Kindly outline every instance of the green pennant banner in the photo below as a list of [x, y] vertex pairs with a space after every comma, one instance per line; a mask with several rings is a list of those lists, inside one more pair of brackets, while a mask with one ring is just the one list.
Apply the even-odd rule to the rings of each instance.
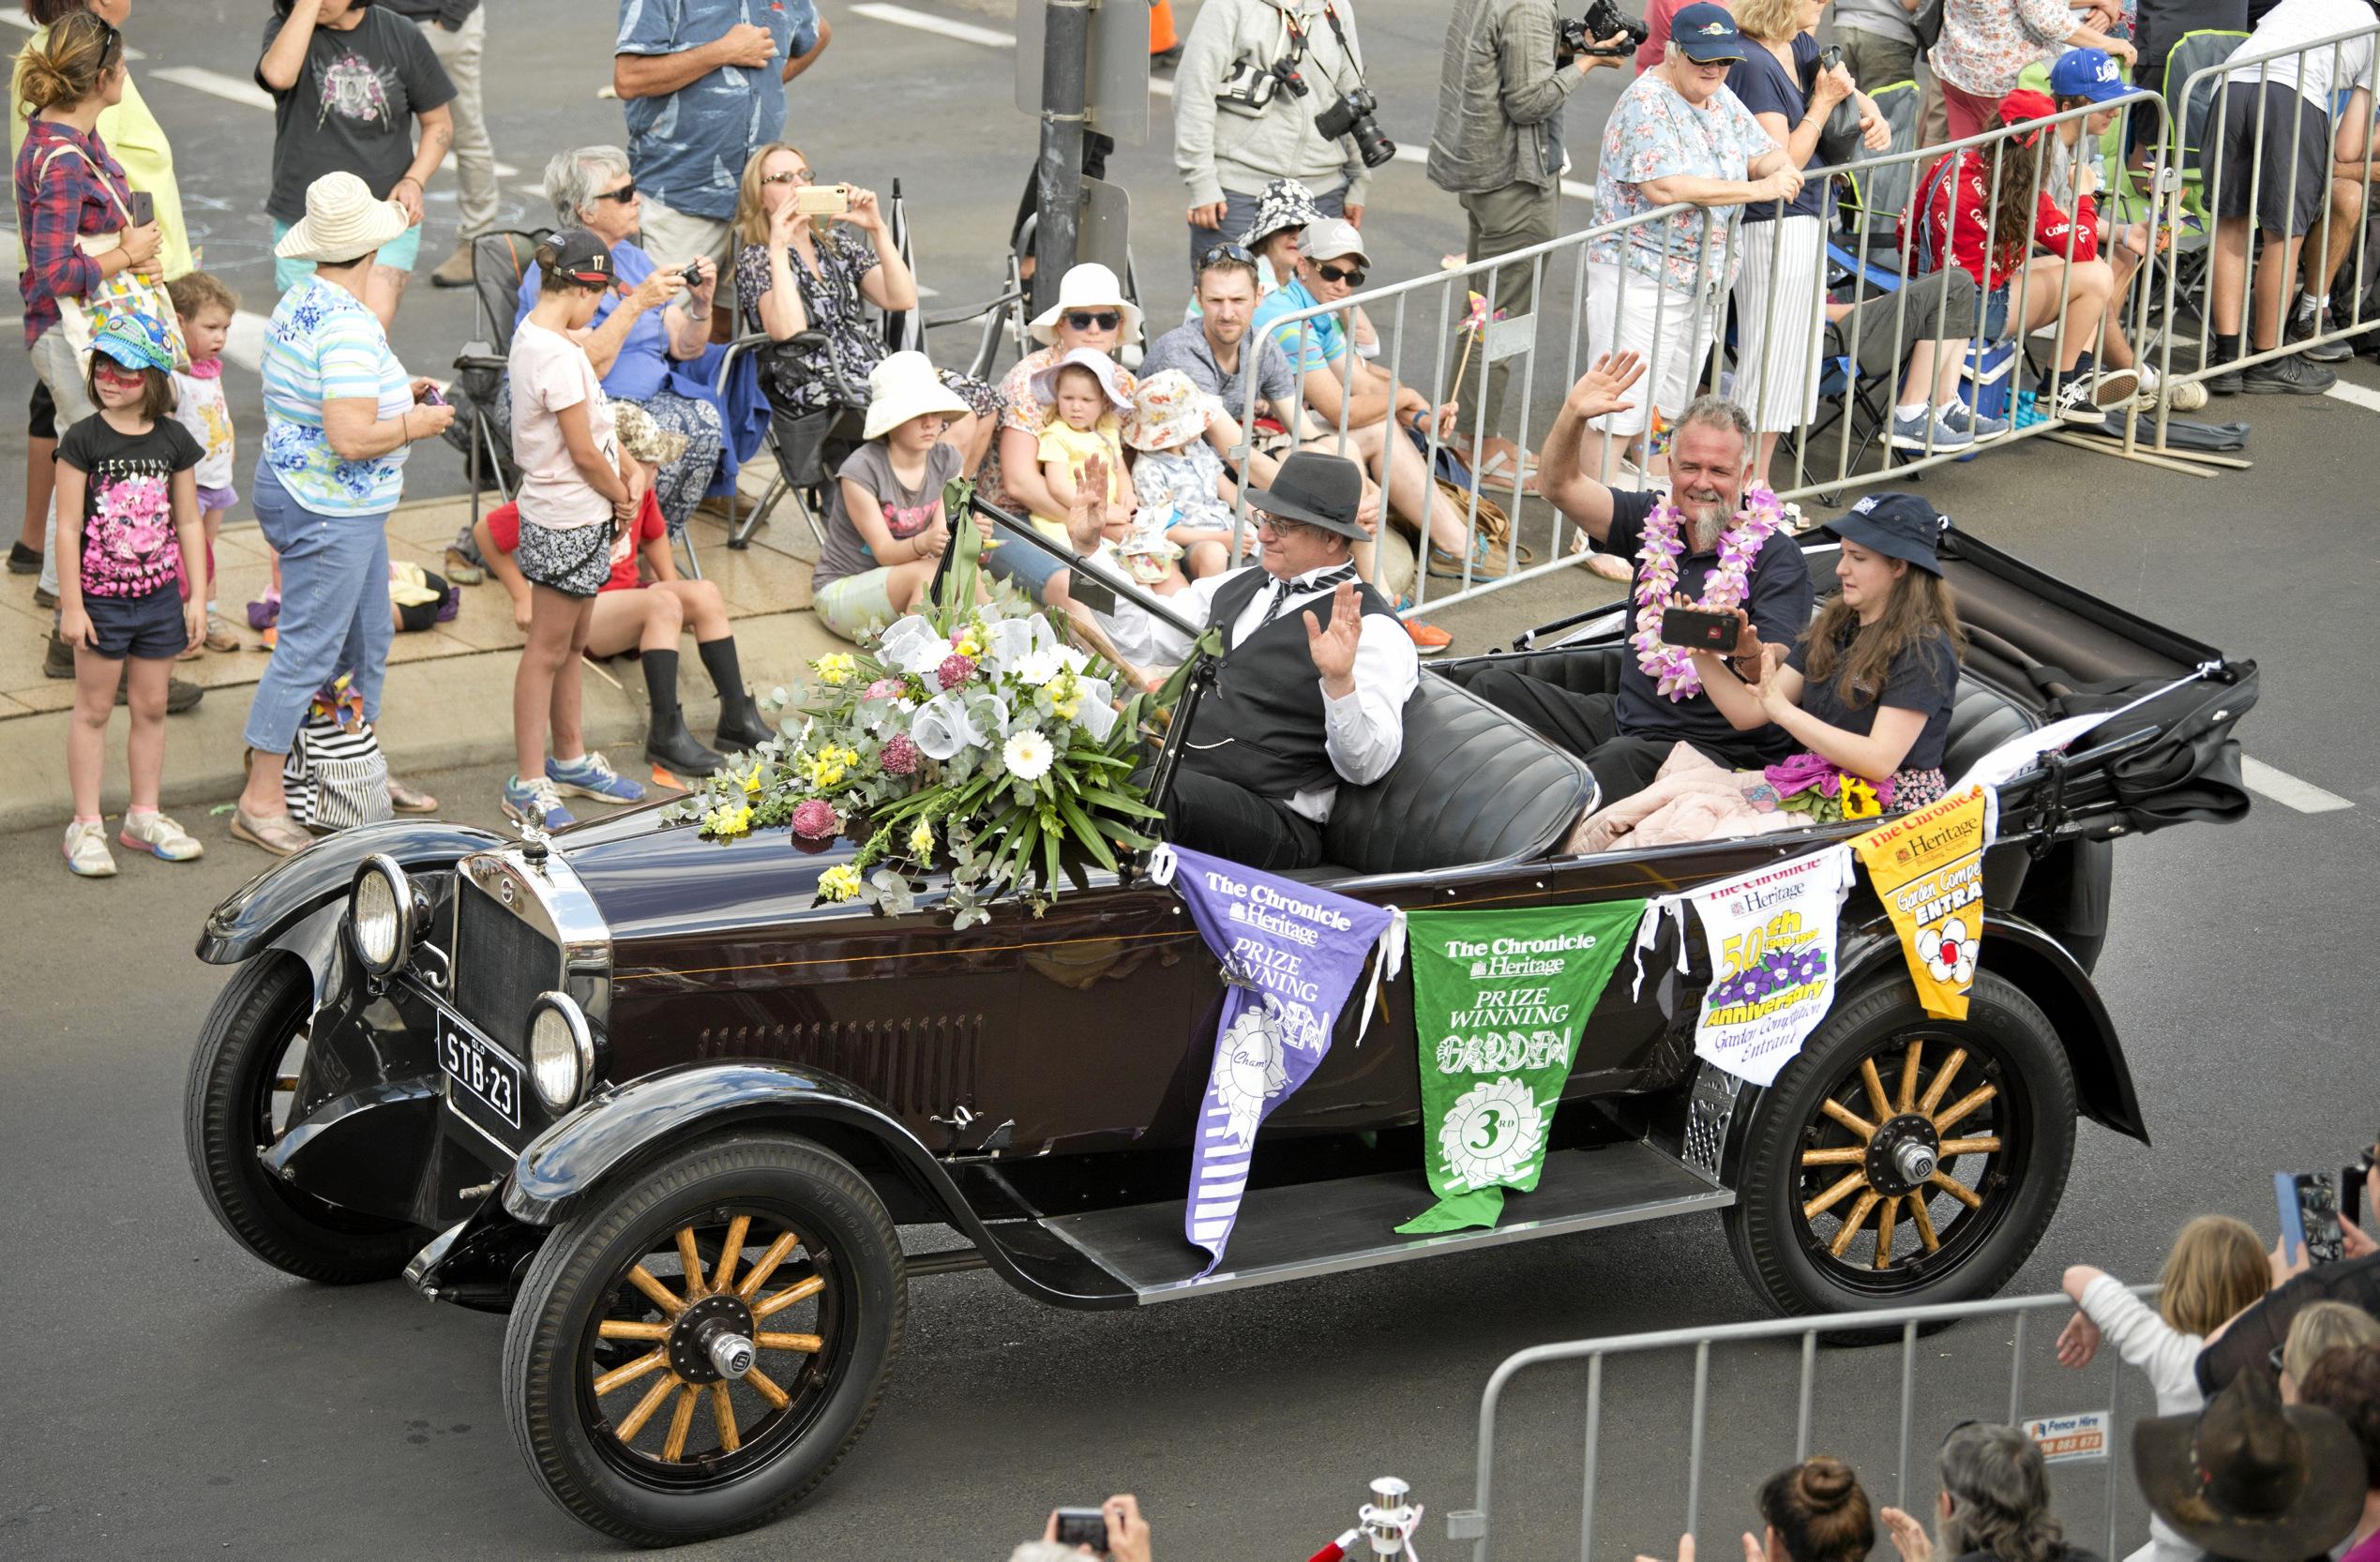
[[1553, 1117], [1587, 1018], [1633, 939], [1647, 902], [1634, 899], [1582, 906], [1489, 911], [1409, 911], [1408, 954], [1413, 971], [1425, 1158], [1430, 1187], [1440, 1202], [1395, 1229], [1401, 1234], [1426, 1234], [1497, 1224], [1507, 1188], [1526, 1192], [1537, 1184]]

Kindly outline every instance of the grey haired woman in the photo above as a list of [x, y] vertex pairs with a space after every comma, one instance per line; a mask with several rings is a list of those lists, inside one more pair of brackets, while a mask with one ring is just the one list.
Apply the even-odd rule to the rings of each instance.
[[1904, 1562], [1934, 1562], [1937, 1555], [1954, 1562], [2100, 1562], [2095, 1553], [2068, 1543], [2051, 1509], [2052, 1495], [2043, 1458], [2037, 1444], [2019, 1428], [1973, 1422], [1955, 1428], [1945, 1440], [1936, 1460], [1940, 1484], [1934, 1537], [1910, 1514], [1890, 1507], [1879, 1514]]

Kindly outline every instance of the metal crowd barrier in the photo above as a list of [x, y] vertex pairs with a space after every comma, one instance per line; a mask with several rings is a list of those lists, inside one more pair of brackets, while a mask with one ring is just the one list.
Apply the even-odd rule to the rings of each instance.
[[[1524, 1515], [1512, 1498], [1499, 1504], [1499, 1414], [1516, 1377], [1549, 1365], [1585, 1362], [1583, 1469], [1577, 1556], [1594, 1562], [1600, 1469], [1609, 1427], [1624, 1451], [1649, 1452], [1669, 1482], [1683, 1479], [1679, 1528], [1624, 1535], [1607, 1548], [1608, 1555], [1671, 1554], [1678, 1533], [1694, 1534], [1702, 1556], [1733, 1554], [1732, 1536], [1758, 1526], [1752, 1500], [1758, 1479], [1822, 1450], [1852, 1462], [1873, 1504], [1897, 1506], [1933, 1527], [1934, 1449], [1956, 1424], [1993, 1418], [2003, 1406], [1991, 1403], [1949, 1405], [1939, 1424], [1918, 1425], [1920, 1329], [1927, 1325], [2011, 1319], [2004, 1422], [2024, 1425], [2027, 1407], [2027, 1320], [2035, 1313], [2071, 1314], [2076, 1304], [2057, 1294], [1668, 1330], [1546, 1344], [1515, 1353], [1496, 1368], [1484, 1393], [1479, 1419], [1474, 1504], [1446, 1516], [1449, 1540], [1470, 1541], [1473, 1562], [1498, 1556], [1550, 1556], [1542, 1534], [1526, 1539], [1515, 1533]], [[1755, 1472], [1717, 1509], [1706, 1509], [1714, 1347], [1791, 1340], [1799, 1344], [1799, 1387], [1790, 1459], [1782, 1444], [1782, 1416], [1770, 1417], [1779, 1434], [1738, 1453], [1737, 1464]], [[1866, 1425], [1830, 1433], [1822, 1445], [1815, 1424], [1822, 1334], [1898, 1330], [1897, 1456], [1887, 1474], [1845, 1444], [1880, 1420], [1887, 1402], [1873, 1394], [1852, 1402]], [[2122, 1494], [2133, 1492], [2121, 1393], [2129, 1370], [2112, 1344], [2102, 1344], [2091, 1367], [2062, 1375], [2063, 1398], [2073, 1398], [2086, 1376], [2105, 1378], [2105, 1400], [2085, 1413], [2105, 1471], [2102, 1523], [2086, 1530], [2071, 1490], [2077, 1464], [2053, 1459], [2054, 1509], [2071, 1539], [2102, 1534], [2107, 1559], [2126, 1554], [2118, 1535]], [[1692, 1349], [1689, 1426], [1684, 1449], [1656, 1440], [1653, 1414], [1608, 1415], [1604, 1402], [1608, 1360]], [[1836, 1377], [1872, 1386], [1880, 1377], [1878, 1348], [1831, 1349], [1824, 1359]], [[1762, 1414], [1744, 1401], [1739, 1372], [1731, 1377], [1721, 1430], [1733, 1430]], [[1977, 1335], [1932, 1335], [1931, 1343], [1975, 1344]], [[2153, 1298], [2156, 1286], [2134, 1286], [2134, 1295]]]

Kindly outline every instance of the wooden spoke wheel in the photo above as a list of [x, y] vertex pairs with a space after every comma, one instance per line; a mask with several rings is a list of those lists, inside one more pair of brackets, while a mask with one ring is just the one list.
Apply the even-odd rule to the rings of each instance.
[[2070, 1066], [2053, 1028], [2036, 1005], [2004, 978], [1979, 973], [1964, 1022], [1927, 1017], [1905, 978], [1874, 984], [1845, 999], [1756, 1104], [1740, 1171], [1740, 1202], [1727, 1222], [1732, 1242], [1746, 1271], [1787, 1313], [1813, 1313], [1946, 1301], [1994, 1294], [2031, 1253], [2059, 1200], [2071, 1156], [2076, 1107]]
[[796, 1503], [830, 1471], [870, 1419], [904, 1321], [905, 1287], [896, 1240], [882, 1206], [857, 1172], [819, 1147], [791, 1138], [736, 1136], [703, 1143], [605, 1189], [546, 1243], [525, 1282], [507, 1337], [505, 1384], [513, 1424], [533, 1470], [562, 1507], [595, 1528], [645, 1544], [677, 1543], [761, 1524]]
[[192, 1170], [212, 1212], [234, 1239], [265, 1262], [300, 1278], [335, 1284], [379, 1281], [399, 1275], [427, 1235], [404, 1224], [348, 1210], [294, 1188], [265, 1171], [261, 1159], [293, 1124], [307, 1048], [314, 988], [309, 971], [294, 958], [259, 957], [238, 969], [203, 1022], [185, 1094], [186, 1144]]

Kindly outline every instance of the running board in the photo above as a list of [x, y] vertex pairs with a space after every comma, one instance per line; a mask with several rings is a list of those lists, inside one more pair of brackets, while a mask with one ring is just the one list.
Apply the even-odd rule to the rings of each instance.
[[1537, 1190], [1509, 1194], [1498, 1227], [1407, 1238], [1393, 1229], [1431, 1206], [1431, 1196], [1420, 1169], [1270, 1188], [1247, 1194], [1226, 1254], [1226, 1267], [1198, 1279], [1205, 1255], [1184, 1239], [1184, 1202], [1170, 1201], [1045, 1219], [1039, 1224], [1115, 1279], [1141, 1304], [1363, 1269], [1420, 1256], [1461, 1252], [1728, 1207], [1736, 1194], [1639, 1140], [1555, 1152], [1546, 1157]]

